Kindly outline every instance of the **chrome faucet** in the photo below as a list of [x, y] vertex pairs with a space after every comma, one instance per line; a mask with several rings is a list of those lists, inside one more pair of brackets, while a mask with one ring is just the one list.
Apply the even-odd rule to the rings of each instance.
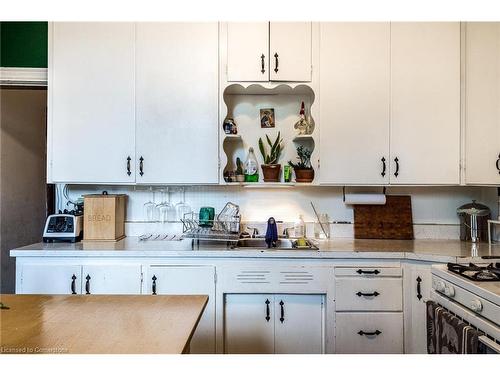
[[253, 227], [247, 227], [246, 229], [248, 230], [252, 230], [252, 234], [251, 236], [252, 238], [256, 238], [259, 234], [259, 232], [257, 228]]
[[295, 228], [293, 227], [286, 227], [288, 228], [284, 228], [283, 232], [283, 236], [286, 238], [290, 238], [289, 231]]

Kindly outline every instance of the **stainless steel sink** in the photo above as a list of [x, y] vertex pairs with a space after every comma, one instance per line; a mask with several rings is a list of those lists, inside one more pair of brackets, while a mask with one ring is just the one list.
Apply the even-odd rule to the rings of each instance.
[[[296, 244], [297, 240], [290, 238], [281, 238], [277, 241], [276, 246], [269, 249], [270, 250], [288, 250], [292, 249], [297, 250], [318, 250], [318, 247], [313, 244], [310, 240], [306, 240], [308, 245], [303, 247], [298, 247]], [[240, 249], [268, 249], [268, 246], [264, 238], [247, 238], [243, 239], [240, 239], [233, 248], [237, 250]]]

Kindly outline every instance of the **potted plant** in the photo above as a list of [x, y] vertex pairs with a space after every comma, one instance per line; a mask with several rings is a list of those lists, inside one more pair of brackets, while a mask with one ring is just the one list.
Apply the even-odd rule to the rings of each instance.
[[309, 183], [313, 181], [315, 174], [311, 164], [311, 157], [312, 151], [303, 147], [301, 144], [297, 149], [297, 159], [299, 159], [299, 163], [294, 163], [291, 161], [289, 161], [289, 165], [294, 169], [296, 177], [296, 182], [305, 183]]
[[259, 140], [259, 148], [265, 163], [261, 165], [265, 182], [279, 182], [281, 174], [281, 166], [282, 165], [278, 164], [279, 158], [283, 149], [282, 143], [283, 139], [280, 137], [280, 132], [278, 132], [277, 139], [272, 143], [270, 139], [266, 134], [266, 139], [270, 149], [269, 155], [266, 151], [264, 143], [260, 137]]
[[242, 163], [240, 158], [238, 157], [237, 156], [236, 162], [236, 166], [235, 177], [237, 182], [243, 182], [245, 181], [245, 177], [243, 169], [243, 163]]

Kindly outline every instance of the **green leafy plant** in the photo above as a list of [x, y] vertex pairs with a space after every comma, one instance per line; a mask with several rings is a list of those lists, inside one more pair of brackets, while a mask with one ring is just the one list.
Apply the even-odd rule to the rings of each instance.
[[270, 152], [269, 155], [266, 151], [264, 143], [260, 137], [259, 139], [259, 148], [261, 153], [264, 160], [264, 164], [277, 164], [280, 156], [283, 149], [283, 145], [282, 144], [283, 140], [280, 136], [280, 132], [278, 132], [277, 139], [272, 143], [270, 139], [266, 134], [266, 139], [268, 144], [270, 148]]
[[244, 174], [243, 169], [243, 163], [242, 163], [240, 158], [238, 157], [237, 156], [236, 163], [236, 175], [242, 175]]
[[290, 160], [288, 164], [295, 169], [313, 169], [311, 163], [311, 157], [312, 151], [308, 149], [304, 148], [304, 146], [300, 145], [302, 146], [297, 147], [297, 158], [300, 162], [294, 163]]

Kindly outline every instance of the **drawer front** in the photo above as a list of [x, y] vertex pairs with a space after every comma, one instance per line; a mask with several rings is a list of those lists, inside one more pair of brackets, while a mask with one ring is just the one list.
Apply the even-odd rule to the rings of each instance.
[[339, 354], [398, 354], [403, 353], [403, 313], [336, 313], [335, 346], [335, 352]]
[[371, 278], [376, 277], [402, 277], [402, 271], [401, 267], [369, 267], [362, 266], [358, 267], [335, 267], [335, 276], [350, 276]]
[[370, 279], [345, 277], [343, 278], [336, 278], [335, 282], [336, 298], [336, 311], [402, 311], [402, 278], [390, 278]]

